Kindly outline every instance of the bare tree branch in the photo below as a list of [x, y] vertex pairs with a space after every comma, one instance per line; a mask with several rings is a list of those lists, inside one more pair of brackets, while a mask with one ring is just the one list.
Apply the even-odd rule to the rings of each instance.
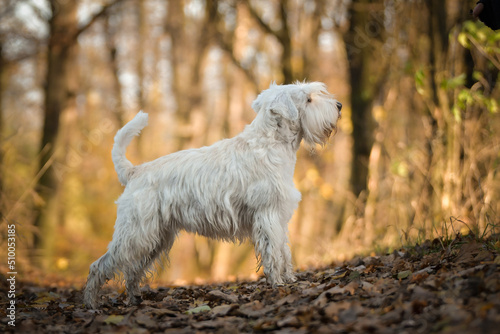
[[243, 66], [240, 61], [236, 58], [232, 44], [226, 42], [223, 37], [219, 34], [217, 36], [217, 41], [222, 50], [226, 52], [230, 59], [233, 64], [242, 71], [252, 84], [255, 90], [257, 91], [258, 89], [258, 83], [257, 79], [251, 70]]
[[249, 0], [245, 0], [242, 2], [244, 2], [248, 9], [252, 17], [256, 20], [260, 27], [268, 33], [278, 37], [278, 33], [274, 30], [267, 24], [262, 20], [260, 16], [255, 9], [251, 4]]
[[212, 5], [216, 7], [212, 9], [214, 14], [211, 18], [215, 27], [214, 32], [214, 39], [217, 44], [225, 54], [227, 54], [232, 64], [242, 71], [247, 78], [251, 83], [256, 92], [258, 89], [258, 81], [253, 72], [248, 68], [242, 65], [241, 61], [237, 59], [235, 54], [233, 45], [232, 41], [234, 38], [234, 34], [221, 27], [221, 18], [219, 13], [217, 9], [217, 2], [214, 2]]
[[95, 14], [94, 15], [87, 23], [80, 27], [78, 29], [71, 40], [76, 40], [79, 36], [81, 34], [94, 24], [97, 20], [107, 14], [108, 10], [114, 6], [115, 5], [124, 1], [125, 0], [114, 0], [107, 4], [102, 6], [101, 10]]

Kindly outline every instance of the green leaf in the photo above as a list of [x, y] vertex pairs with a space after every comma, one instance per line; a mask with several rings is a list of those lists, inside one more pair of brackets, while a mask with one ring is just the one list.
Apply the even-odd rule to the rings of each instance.
[[473, 71], [473, 79], [477, 81], [479, 81], [483, 79], [484, 77], [482, 72], [478, 71]]
[[124, 316], [122, 315], [111, 315], [107, 317], [103, 322], [107, 324], [111, 324], [116, 325], [120, 323], [124, 318]]
[[461, 114], [461, 109], [459, 108], [455, 105], [452, 109], [452, 113], [456, 122], [459, 123], [460, 123], [462, 119]]
[[203, 305], [196, 307], [188, 310], [188, 311], [184, 312], [187, 314], [195, 314], [204, 312], [208, 312], [212, 309], [207, 305]]
[[421, 69], [415, 72], [415, 83], [417, 91], [419, 94], [423, 95], [425, 91], [424, 88], [425, 74], [423, 70]]
[[352, 271], [349, 276], [348, 279], [349, 282], [351, 282], [356, 279], [359, 279], [360, 277], [360, 273], [357, 271]]
[[487, 107], [491, 114], [492, 113], [498, 113], [499, 110], [498, 103], [495, 99], [489, 99], [485, 101], [487, 102], [486, 103]]
[[402, 271], [398, 273], [397, 278], [400, 280], [408, 278], [411, 274], [412, 272], [409, 270], [404, 270], [406, 271]]
[[466, 78], [466, 74], [464, 73], [461, 74], [455, 77], [447, 79], [444, 79], [441, 83], [441, 87], [445, 89], [449, 89], [451, 90], [459, 87], [464, 85], [465, 83]]
[[469, 47], [470, 49], [470, 44], [468, 40], [468, 36], [465, 32], [461, 32], [458, 36], [458, 42], [464, 47], [468, 49]]

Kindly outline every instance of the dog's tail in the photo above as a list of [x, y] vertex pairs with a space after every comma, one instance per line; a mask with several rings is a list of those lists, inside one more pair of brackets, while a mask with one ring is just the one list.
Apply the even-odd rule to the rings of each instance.
[[148, 124], [148, 114], [140, 111], [134, 118], [118, 131], [114, 139], [114, 145], [112, 151], [112, 158], [119, 180], [125, 186], [133, 173], [133, 165], [126, 157], [126, 149], [133, 137], [139, 135], [140, 131]]

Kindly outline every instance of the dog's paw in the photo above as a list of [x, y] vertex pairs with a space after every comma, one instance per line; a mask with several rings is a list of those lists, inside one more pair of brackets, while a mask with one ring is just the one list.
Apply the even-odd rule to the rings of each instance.
[[91, 310], [97, 310], [100, 308], [100, 304], [97, 298], [94, 296], [87, 293], [85, 293], [82, 301], [85, 308]]
[[95, 302], [96, 303], [90, 303], [86, 302], [84, 303], [83, 304], [84, 308], [89, 309], [87, 310], [91, 311], [102, 312], [99, 310], [100, 306], [99, 303]]
[[297, 279], [293, 273], [288, 273], [290, 274], [285, 274], [283, 279], [285, 280], [283, 281], [289, 284], [294, 283], [298, 280]]
[[142, 302], [143, 300], [141, 296], [137, 296], [134, 295], [130, 297], [129, 304], [131, 306], [139, 306]]

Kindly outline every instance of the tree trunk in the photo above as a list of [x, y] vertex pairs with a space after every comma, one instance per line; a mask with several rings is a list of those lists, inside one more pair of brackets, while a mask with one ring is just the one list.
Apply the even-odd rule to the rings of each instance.
[[281, 56], [282, 71], [284, 79], [284, 84], [291, 84], [295, 79], [292, 66], [292, 44], [290, 32], [288, 25], [287, 16], [288, 10], [288, 0], [281, 0], [279, 8], [280, 18], [282, 23], [281, 28], [276, 34], [282, 46], [283, 50]]
[[137, 74], [138, 78], [137, 87], [137, 98], [140, 111], [145, 108], [146, 104], [146, 100], [144, 94], [144, 80], [145, 72], [144, 74], [145, 42], [147, 30], [147, 19], [146, 15], [145, 1], [139, 1], [137, 4], [137, 11], [138, 39], [137, 62]]
[[302, 73], [298, 73], [299, 80], [310, 80], [322, 76], [320, 65], [321, 61], [318, 61], [319, 56], [319, 36], [322, 29], [322, 25], [321, 20], [322, 16], [325, 11], [325, 0], [315, 0], [315, 9], [308, 19], [308, 29], [303, 29], [307, 31], [307, 35], [302, 36], [302, 42], [303, 64]]
[[167, 12], [167, 23], [165, 29], [170, 36], [171, 42], [172, 88], [176, 102], [177, 108], [176, 114], [178, 131], [176, 135], [177, 143], [177, 149], [182, 150], [189, 146], [193, 139], [193, 131], [191, 121], [191, 116], [202, 103], [202, 64], [212, 39], [212, 31], [211, 26], [216, 20], [217, 3], [212, 0], [206, 3], [204, 18], [199, 27], [200, 28], [191, 34], [187, 19], [184, 14], [184, 1], [169, 1]]
[[351, 189], [356, 197], [366, 191], [367, 187], [369, 157], [373, 143], [372, 133], [373, 135], [374, 122], [371, 113], [371, 108], [374, 91], [373, 83], [370, 82], [370, 61], [372, 61], [373, 51], [370, 39], [375, 36], [367, 36], [373, 17], [371, 18], [368, 5], [378, 2], [370, 0], [358, 0], [352, 2], [349, 10], [350, 18], [350, 26], [344, 37], [345, 44], [349, 68], [348, 70], [351, 89], [350, 101], [351, 105], [351, 119], [353, 128], [352, 133], [353, 144], [352, 151], [353, 154], [351, 172]]
[[292, 84], [296, 79], [293, 71], [292, 62], [292, 54], [293, 50], [292, 43], [292, 38], [287, 19], [289, 8], [288, 0], [279, 0], [279, 11], [278, 13], [281, 23], [280, 29], [276, 30], [264, 22], [253, 6], [251, 4], [249, 0], [246, 0], [245, 3], [251, 15], [265, 32], [274, 36], [280, 44], [282, 48], [281, 58], [280, 64], [283, 77], [283, 84]]
[[[46, 169], [45, 173], [41, 176], [36, 187], [40, 200], [37, 207], [34, 225], [37, 229], [34, 238], [34, 250], [44, 250], [44, 256], [50, 256], [55, 238], [55, 229], [58, 224], [57, 210], [58, 202], [57, 198], [59, 181], [52, 163], [56, 157], [56, 143], [58, 138], [60, 117], [62, 112], [66, 106], [68, 99], [67, 73], [70, 56], [70, 50], [74, 43], [73, 39], [77, 34], [77, 2], [71, 1], [62, 2], [54, 0], [50, 3], [53, 15], [49, 22], [50, 33], [47, 56], [47, 68], [45, 86], [45, 108], [39, 159], [38, 170]], [[35, 258], [35, 262], [41, 263]]]
[[115, 116], [119, 129], [125, 124], [124, 115], [124, 109], [122, 95], [121, 90], [122, 92], [121, 84], [119, 78], [119, 69], [117, 55], [118, 51], [115, 42], [115, 35], [116, 31], [111, 28], [108, 19], [106, 29], [106, 43], [109, 50], [110, 61], [110, 65], [112, 73], [113, 83], [113, 89], [116, 102], [114, 106], [113, 115]]
[[[64, 174], [64, 170], [56, 170], [54, 162], [57, 158], [56, 148], [59, 135], [61, 114], [68, 105], [69, 100], [75, 103], [75, 96], [74, 92], [76, 84], [74, 73], [69, 71], [72, 65], [71, 60], [76, 58], [72, 51], [77, 44], [78, 36], [91, 26], [99, 18], [106, 14], [107, 10], [123, 0], [115, 0], [105, 5], [82, 26], [78, 26], [77, 12], [79, 1], [67, 1], [51, 0], [50, 5], [52, 16], [49, 21], [49, 36], [47, 52], [47, 66], [44, 90], [45, 95], [43, 125], [39, 152], [38, 170], [42, 174], [35, 187], [38, 197], [35, 207], [33, 247], [31, 255], [35, 257], [34, 262], [40, 265], [44, 265], [37, 256], [42, 255], [44, 260], [51, 261], [59, 223], [58, 194], [59, 186]], [[42, 251], [43, 254], [36, 254], [35, 251]]]
[[[4, 82], [5, 62], [2, 51], [3, 47], [2, 43], [0, 41], [0, 143], [2, 143], [4, 139], [3, 124], [3, 99], [2, 101], [4, 86]], [[5, 209], [4, 202], [4, 194], [3, 190], [4, 180], [3, 161], [4, 147], [0, 144], [0, 222], [4, 214], [3, 210]]]

